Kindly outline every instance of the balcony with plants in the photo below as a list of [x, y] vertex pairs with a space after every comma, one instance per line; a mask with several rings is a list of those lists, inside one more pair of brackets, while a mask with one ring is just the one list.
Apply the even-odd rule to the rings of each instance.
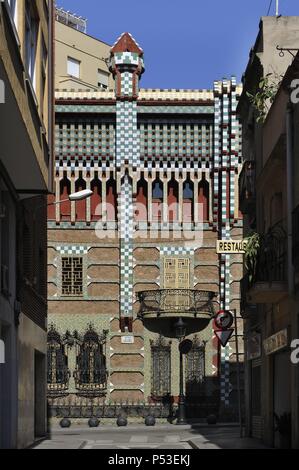
[[275, 224], [266, 234], [253, 233], [248, 237], [248, 241], [245, 253], [245, 266], [247, 272], [241, 283], [241, 288], [243, 295], [243, 302], [250, 304], [257, 304], [278, 303], [287, 293], [287, 275], [286, 271], [287, 265], [287, 235], [282, 223]]

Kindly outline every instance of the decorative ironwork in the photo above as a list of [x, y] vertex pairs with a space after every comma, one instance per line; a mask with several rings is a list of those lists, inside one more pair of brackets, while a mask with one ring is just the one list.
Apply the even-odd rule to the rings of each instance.
[[65, 338], [61, 338], [61, 336], [52, 324], [48, 332], [47, 345], [47, 374], [48, 392], [51, 394], [57, 394], [68, 391], [69, 385], [69, 380], [70, 374], [67, 363], [67, 356], [65, 352]]
[[164, 289], [160, 290], [156, 290], [142, 291], [136, 294], [140, 304], [139, 316], [143, 317], [149, 314], [157, 314], [157, 316], [176, 314], [191, 314], [195, 316], [202, 314], [209, 316], [213, 316], [214, 312], [212, 299], [215, 297], [215, 293], [210, 291], [193, 290], [189, 289]]
[[97, 334], [92, 325], [90, 325], [82, 340], [77, 332], [74, 333], [75, 340], [77, 344], [77, 355], [76, 362], [77, 366], [74, 375], [75, 382], [77, 390], [87, 395], [103, 393], [106, 391], [107, 385], [106, 357], [103, 350], [106, 342], [107, 332], [105, 330], [101, 336]]
[[297, 57], [296, 57], [299, 50], [298, 48], [291, 48], [281, 47], [278, 45], [277, 44], [276, 48], [279, 52], [279, 55], [282, 59], [285, 55], [285, 52], [287, 52], [296, 60], [298, 60]]
[[[123, 401], [104, 403], [102, 398], [89, 398], [71, 395], [62, 399], [53, 399], [51, 396], [48, 401], [50, 416], [54, 418], [87, 419], [92, 417], [112, 419], [116, 418], [122, 413], [129, 417], [134, 418], [150, 416], [154, 416], [158, 419], [167, 419], [171, 422], [176, 419], [177, 411], [177, 404], [172, 402], [172, 400], [164, 400], [154, 401], [149, 403], [140, 401], [136, 402], [130, 401]], [[211, 414], [218, 415], [219, 401], [217, 397], [201, 397], [200, 402], [198, 399], [186, 402], [186, 409], [188, 418], [196, 420], [200, 418], [205, 418]]]
[[170, 394], [171, 390], [171, 342], [167, 342], [161, 335], [157, 341], [151, 341], [152, 372], [152, 385], [151, 389], [152, 397], [158, 399], [165, 397]]
[[187, 354], [185, 359], [186, 363], [185, 369], [186, 379], [186, 399], [189, 400], [193, 397], [197, 397], [204, 394], [205, 370], [205, 354], [206, 342], [201, 342], [199, 338], [195, 335], [193, 342], [193, 346], [190, 352]]
[[81, 296], [83, 292], [83, 261], [82, 257], [63, 257], [62, 260], [62, 295], [71, 296]]

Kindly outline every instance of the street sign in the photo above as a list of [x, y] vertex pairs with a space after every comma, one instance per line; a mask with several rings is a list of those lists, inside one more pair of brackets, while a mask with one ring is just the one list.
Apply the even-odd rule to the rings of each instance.
[[121, 343], [124, 344], [134, 344], [134, 341], [135, 339], [133, 335], [123, 336], [121, 338]]
[[190, 340], [185, 340], [181, 342], [179, 346], [179, 351], [180, 349], [181, 354], [186, 355], [190, 352], [193, 346], [193, 342]]
[[216, 248], [217, 254], [245, 254], [246, 247], [248, 242], [247, 240], [218, 240], [217, 243]]
[[234, 320], [233, 316], [230, 311], [224, 310], [220, 310], [222, 311], [219, 311], [215, 319], [215, 323], [218, 329], [225, 330], [231, 328], [231, 327], [233, 324]]
[[234, 331], [233, 329], [230, 329], [226, 330], [221, 330], [215, 331], [215, 333], [223, 348], [224, 347], [228, 344], [228, 343]]
[[264, 341], [264, 349], [267, 356], [273, 354], [278, 351], [287, 347], [288, 345], [288, 331], [289, 330], [285, 329], [281, 331], [268, 338]]

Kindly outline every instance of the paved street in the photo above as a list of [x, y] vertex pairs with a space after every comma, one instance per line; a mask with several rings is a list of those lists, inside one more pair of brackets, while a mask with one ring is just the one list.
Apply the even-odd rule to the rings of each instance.
[[154, 428], [146, 428], [143, 426], [129, 426], [126, 428], [119, 428], [107, 425], [94, 430], [86, 428], [76, 427], [65, 430], [55, 429], [52, 434], [51, 439], [43, 441], [34, 448], [37, 449], [84, 449], [88, 450], [95, 449], [169, 449], [177, 450], [204, 449], [245, 449], [266, 448], [257, 441], [253, 439], [239, 439], [239, 429], [235, 427], [197, 427], [185, 426], [181, 427], [169, 426], [157, 426]]

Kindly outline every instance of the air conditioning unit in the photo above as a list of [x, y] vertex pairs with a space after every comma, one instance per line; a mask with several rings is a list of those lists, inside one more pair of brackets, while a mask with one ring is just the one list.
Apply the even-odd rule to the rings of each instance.
[[5, 265], [2, 264], [1, 267], [1, 290], [2, 294], [6, 296], [9, 295], [9, 268]]

